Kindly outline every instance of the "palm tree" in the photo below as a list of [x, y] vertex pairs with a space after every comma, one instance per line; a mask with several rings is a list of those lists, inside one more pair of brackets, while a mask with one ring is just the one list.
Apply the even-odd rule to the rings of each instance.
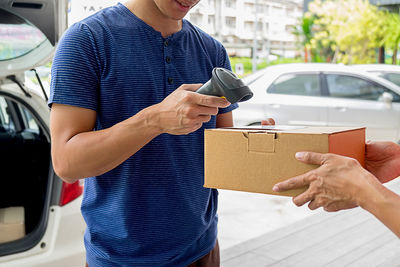
[[[306, 62], [310, 61], [308, 59], [309, 51], [308, 47], [310, 47], [312, 38], [313, 38], [313, 30], [312, 30], [316, 17], [312, 15], [307, 14], [301, 18], [300, 19], [299, 24], [294, 26], [293, 29], [292, 33], [297, 37], [298, 41], [304, 48], [304, 52], [305, 62]], [[312, 58], [312, 53], [310, 50], [310, 55]]]

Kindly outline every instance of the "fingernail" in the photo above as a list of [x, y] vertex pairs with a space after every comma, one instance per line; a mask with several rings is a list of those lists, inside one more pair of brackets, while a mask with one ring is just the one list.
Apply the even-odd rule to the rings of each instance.
[[306, 152], [297, 152], [295, 155], [296, 158], [298, 159], [302, 159], [304, 157], [305, 153]]
[[279, 187], [276, 185], [274, 185], [272, 189], [273, 191], [278, 192], [279, 191]]

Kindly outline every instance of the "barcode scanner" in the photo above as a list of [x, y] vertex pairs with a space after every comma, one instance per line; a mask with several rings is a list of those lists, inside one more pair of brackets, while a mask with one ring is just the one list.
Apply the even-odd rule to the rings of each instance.
[[200, 87], [196, 92], [201, 94], [214, 96], [225, 97], [230, 103], [234, 104], [234, 103], [246, 101], [252, 98], [253, 94], [246, 84], [232, 72], [224, 68], [214, 68], [212, 72], [212, 76], [210, 80]]

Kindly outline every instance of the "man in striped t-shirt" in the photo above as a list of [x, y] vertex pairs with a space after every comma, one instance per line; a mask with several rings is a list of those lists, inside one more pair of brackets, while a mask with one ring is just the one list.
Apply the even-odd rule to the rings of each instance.
[[207, 128], [232, 126], [232, 111], [238, 105], [232, 105], [223, 98], [201, 95], [194, 92], [203, 83], [210, 79], [212, 68], [217, 67], [230, 68], [229, 57], [221, 44], [183, 18], [199, 0], [131, 0], [126, 3], [107, 8], [69, 28], [60, 42], [53, 62], [50, 100], [51, 115], [52, 157], [55, 171], [64, 180], [71, 183], [81, 179], [85, 179], [82, 213], [87, 224], [84, 240], [87, 252], [88, 266], [186, 266], [192, 264], [207, 266], [219, 266], [219, 255], [217, 241], [217, 191], [203, 187], [203, 131]]

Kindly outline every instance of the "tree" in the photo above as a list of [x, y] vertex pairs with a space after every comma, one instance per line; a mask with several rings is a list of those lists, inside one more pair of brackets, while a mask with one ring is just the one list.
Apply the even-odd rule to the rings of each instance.
[[315, 16], [314, 17], [311, 13], [307, 13], [302, 17], [300, 18], [299, 23], [299, 24], [294, 26], [292, 32], [296, 37], [298, 41], [304, 48], [304, 52], [305, 62], [309, 61], [308, 55], [312, 56], [312, 53], [309, 53], [311, 46], [311, 41], [313, 37], [313, 34], [312, 29], [314, 24]]
[[392, 64], [397, 64], [397, 54], [400, 41], [400, 17], [398, 14], [392, 13], [385, 11], [384, 14], [384, 27], [382, 31], [384, 33], [383, 40], [381, 44], [381, 45], [385, 45], [385, 47], [392, 50], [393, 52], [392, 60]]
[[334, 50], [334, 61], [350, 64], [353, 63], [371, 63], [376, 61], [376, 49], [382, 41], [382, 30], [384, 23], [384, 16], [383, 11], [379, 11], [376, 6], [371, 5], [367, 0], [329, 0], [322, 2], [321, 0], [317, 0], [309, 4], [309, 9], [317, 18], [314, 23], [319, 26], [319, 34], [316, 33], [314, 39], [311, 43], [320, 43], [329, 50]]

